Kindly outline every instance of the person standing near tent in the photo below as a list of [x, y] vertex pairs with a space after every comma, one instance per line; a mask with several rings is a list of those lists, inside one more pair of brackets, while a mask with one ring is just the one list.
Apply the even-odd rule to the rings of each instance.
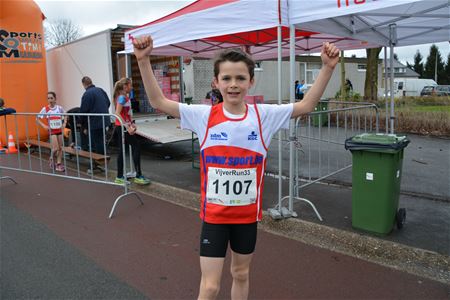
[[289, 128], [289, 118], [295, 118], [313, 111], [325, 89], [339, 58], [339, 50], [332, 44], [324, 43], [321, 54], [323, 66], [318, 77], [303, 101], [293, 104], [277, 105], [259, 104], [247, 105], [244, 98], [254, 83], [254, 62], [244, 51], [231, 49], [221, 52], [214, 64], [214, 81], [223, 96], [223, 103], [214, 106], [181, 104], [171, 101], [164, 96], [154, 76], [149, 58], [153, 48], [153, 42], [150, 36], [133, 39], [134, 50], [146, 91], [152, 106], [168, 114], [181, 119], [181, 127], [195, 132], [201, 142], [201, 203], [200, 216], [202, 220], [202, 228], [200, 238], [200, 259], [201, 277], [199, 299], [214, 299], [219, 291], [223, 266], [228, 246], [231, 248], [231, 272], [233, 280], [231, 292], [231, 299], [247, 299], [249, 290], [249, 269], [256, 243], [257, 223], [262, 217], [262, 193], [265, 163], [269, 144], [272, 137], [280, 128]]
[[125, 145], [131, 145], [133, 161], [136, 172], [136, 176], [134, 179], [135, 184], [146, 185], [150, 183], [150, 181], [142, 175], [140, 160], [140, 148], [139, 141], [135, 135], [137, 128], [132, 119], [132, 115], [131, 100], [127, 95], [131, 89], [132, 83], [131, 79], [127, 78], [123, 78], [116, 82], [114, 88], [113, 99], [116, 111], [116, 115], [121, 118], [124, 126], [122, 128], [120, 121], [116, 119], [115, 124], [116, 127], [119, 147], [119, 151], [117, 161], [117, 176], [114, 183], [124, 184], [126, 180], [123, 171], [124, 166], [123, 163], [123, 150], [124, 152], [122, 141], [122, 135], [124, 133]]
[[302, 80], [300, 84], [297, 85], [296, 90], [296, 95], [298, 95], [298, 101], [303, 100], [304, 96], [304, 92], [306, 89], [305, 80]]
[[215, 81], [211, 82], [211, 90], [207, 93], [205, 98], [211, 100], [211, 105], [215, 105], [220, 103], [223, 102], [223, 98], [220, 92], [216, 87], [214, 82]]
[[[51, 152], [49, 162], [50, 168], [54, 169], [60, 172], [64, 172], [65, 168], [62, 162], [63, 150], [62, 152], [63, 140], [63, 135], [62, 137], [63, 130], [66, 126], [67, 120], [68, 119], [61, 115], [61, 114], [65, 113], [64, 109], [59, 105], [56, 104], [56, 93], [51, 91], [47, 95], [48, 105], [42, 108], [40, 112], [37, 120], [40, 126], [47, 130], [48, 130], [50, 136]], [[46, 124], [39, 120], [44, 118], [48, 119]], [[54, 158], [56, 155], [56, 163], [55, 165]]]
[[294, 88], [295, 96], [296, 101], [299, 100], [298, 88], [299, 82], [297, 79], [294, 84]]
[[[80, 113], [100, 113], [107, 114], [110, 106], [110, 101], [106, 92], [102, 89], [95, 86], [90, 78], [86, 76], [82, 78], [82, 84], [85, 89], [85, 91], [82, 97], [80, 109]], [[87, 135], [89, 130], [91, 144], [89, 150], [99, 154], [104, 154], [104, 147], [106, 143], [105, 133], [106, 127], [110, 126], [110, 119], [106, 115], [104, 118], [96, 116], [82, 118], [82, 127], [84, 128], [83, 133]]]

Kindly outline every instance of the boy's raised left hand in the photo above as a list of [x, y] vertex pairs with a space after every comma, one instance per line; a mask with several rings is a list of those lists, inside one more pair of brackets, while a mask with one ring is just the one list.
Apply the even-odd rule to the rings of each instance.
[[146, 59], [151, 53], [153, 49], [153, 41], [150, 35], [146, 36], [140, 37], [134, 38], [132, 42], [134, 49], [134, 53], [138, 61], [142, 59]]
[[321, 54], [322, 63], [326, 66], [331, 67], [329, 68], [334, 69], [336, 65], [339, 61], [339, 54], [340, 50], [333, 44], [327, 42], [323, 44]]

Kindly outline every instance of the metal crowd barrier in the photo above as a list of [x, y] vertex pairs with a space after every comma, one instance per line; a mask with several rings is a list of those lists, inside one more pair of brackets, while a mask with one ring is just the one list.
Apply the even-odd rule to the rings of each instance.
[[[301, 190], [313, 184], [317, 183], [346, 170], [352, 167], [352, 161], [351, 154], [345, 150], [344, 145], [346, 138], [359, 134], [369, 132], [379, 132], [379, 114], [377, 106], [373, 103], [332, 101], [321, 101], [318, 106], [319, 109], [305, 116], [295, 119], [294, 137], [289, 135], [289, 130], [283, 130], [281, 136], [282, 141], [287, 145], [292, 143], [294, 147], [294, 158], [289, 167], [293, 172], [294, 178], [288, 178], [293, 186], [293, 192], [290, 191], [289, 195], [281, 198], [278, 203], [273, 209], [268, 209], [271, 216], [296, 217], [297, 213], [293, 209], [293, 201], [300, 201], [306, 202], [311, 206], [320, 221], [322, 218], [315, 206], [310, 200], [301, 197]], [[283, 207], [283, 202], [289, 199], [288, 208]]]
[[[11, 132], [14, 137], [14, 143], [17, 148], [17, 153], [2, 154], [2, 162], [0, 170], [11, 170], [84, 181], [88, 182], [122, 186], [124, 190], [122, 194], [116, 198], [110, 211], [109, 218], [111, 218], [119, 201], [129, 195], [135, 195], [142, 205], [143, 203], [140, 197], [136, 192], [130, 191], [127, 181], [122, 184], [115, 183], [115, 176], [111, 176], [108, 165], [112, 152], [108, 146], [112, 140], [115, 126], [111, 121], [116, 120], [120, 121], [122, 133], [124, 129], [123, 121], [112, 114], [78, 114], [72, 113], [54, 114], [50, 116], [63, 116], [72, 122], [70, 138], [65, 139], [63, 129], [62, 148], [62, 163], [65, 171], [57, 171], [54, 166], [57, 158], [51, 165], [49, 157], [53, 157], [53, 150], [48, 137], [41, 134], [44, 130], [38, 123], [38, 119], [43, 120], [51, 114], [28, 113], [17, 113], [4, 116], [4, 124], [5, 138]], [[123, 173], [126, 178], [128, 173], [132, 175], [132, 163], [131, 146], [129, 146], [129, 164], [127, 164], [125, 145], [125, 135], [122, 134], [121, 144], [115, 145], [122, 148], [123, 162]], [[102, 146], [94, 149], [93, 137], [91, 135], [91, 128], [95, 117], [97, 121], [101, 118]], [[25, 132], [25, 138], [19, 139], [19, 125]], [[7, 179], [17, 184], [11, 176], [0, 176], [0, 181]], [[13, 123], [13, 129], [8, 129], [8, 124]], [[86, 127], [81, 130], [81, 123]], [[86, 121], [81, 122], [82, 118]]]

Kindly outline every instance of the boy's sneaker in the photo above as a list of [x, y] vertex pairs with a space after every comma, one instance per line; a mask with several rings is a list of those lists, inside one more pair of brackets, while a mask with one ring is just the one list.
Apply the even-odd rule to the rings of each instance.
[[135, 177], [134, 179], [134, 183], [141, 185], [146, 185], [150, 184], [150, 180], [141, 175], [142, 176]]
[[124, 185], [126, 181], [126, 184], [130, 184], [130, 182], [123, 177], [116, 177], [115, 181], [114, 182], [118, 184]]

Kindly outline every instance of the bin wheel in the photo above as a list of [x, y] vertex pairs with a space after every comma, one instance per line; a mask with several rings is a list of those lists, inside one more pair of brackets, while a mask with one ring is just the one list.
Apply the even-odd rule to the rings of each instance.
[[397, 211], [396, 216], [396, 224], [398, 229], [402, 229], [405, 223], [406, 217], [406, 210], [405, 208], [401, 208]]

